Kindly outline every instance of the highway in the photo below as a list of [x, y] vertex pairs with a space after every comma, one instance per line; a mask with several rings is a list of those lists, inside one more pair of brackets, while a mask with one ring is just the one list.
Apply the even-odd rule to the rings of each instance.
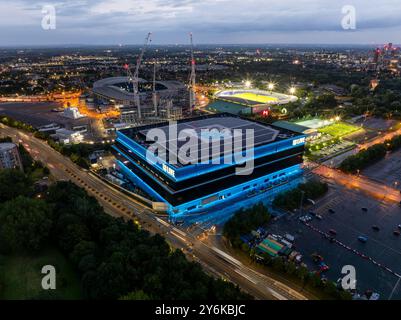
[[190, 234], [168, 223], [166, 217], [157, 216], [154, 212], [132, 198], [109, 185], [89, 172], [83, 170], [68, 159], [53, 149], [45, 142], [34, 137], [30, 134], [0, 124], [0, 135], [11, 137], [17, 143], [22, 143], [34, 159], [42, 161], [50, 170], [52, 176], [57, 180], [70, 180], [86, 190], [91, 195], [95, 197], [103, 207], [106, 213], [116, 217], [121, 217], [137, 221], [145, 229], [152, 233], [158, 233], [164, 236], [170, 245], [183, 251], [189, 259], [199, 262], [207, 272], [230, 281], [239, 286], [243, 290], [258, 299], [265, 300], [307, 300], [305, 296], [289, 287], [277, 281], [246, 266], [228, 254], [199, 240]]
[[386, 200], [400, 203], [401, 197], [400, 191], [380, 183], [371, 180], [366, 177], [360, 175], [358, 176], [344, 173], [339, 170], [334, 169], [321, 165], [311, 171], [314, 173], [325, 178], [333, 181], [348, 188], [352, 189], [356, 189], [360, 190], [377, 199], [385, 201]]

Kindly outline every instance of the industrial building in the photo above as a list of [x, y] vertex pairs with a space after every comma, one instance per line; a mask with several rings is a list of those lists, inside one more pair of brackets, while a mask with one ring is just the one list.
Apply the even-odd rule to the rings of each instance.
[[[166, 135], [166, 152], [170, 152], [175, 147], [182, 145], [182, 141], [170, 135], [168, 123], [163, 123], [121, 130], [117, 132], [117, 138], [114, 147], [117, 166], [127, 179], [150, 195], [155, 201], [165, 203], [168, 212], [171, 216], [178, 217], [184, 215], [203, 213], [207, 209], [222, 203], [236, 202], [245, 196], [247, 201], [255, 195], [263, 193], [271, 193], [273, 189], [288, 183], [300, 175], [306, 136], [289, 130], [246, 119], [225, 113], [181, 120], [177, 123], [178, 132], [191, 128], [198, 133], [205, 129], [215, 128], [226, 129], [232, 133], [238, 129], [254, 131], [253, 157], [254, 169], [249, 175], [237, 175], [237, 168], [243, 167], [244, 163], [235, 162], [218, 164], [198, 162], [194, 164], [171, 164], [170, 157], [166, 162], [160, 157], [155, 161], [148, 161], [147, 152], [152, 143], [146, 138], [149, 131], [155, 128], [161, 129]], [[222, 144], [217, 154], [221, 159], [224, 155], [225, 145]], [[207, 140], [210, 149], [212, 144]], [[244, 148], [239, 150], [244, 153]]]
[[23, 170], [23, 168], [19, 152], [18, 147], [15, 143], [0, 143], [0, 169], [18, 169]]

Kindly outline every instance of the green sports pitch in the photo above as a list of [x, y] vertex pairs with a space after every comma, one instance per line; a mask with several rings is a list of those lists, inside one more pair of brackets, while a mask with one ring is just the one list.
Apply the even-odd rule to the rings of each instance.
[[248, 101], [256, 102], [258, 103], [265, 104], [278, 101], [278, 98], [277, 98], [270, 96], [257, 94], [255, 93], [248, 92], [246, 93], [238, 93], [231, 96], [232, 97], [238, 98], [241, 99]]
[[334, 137], [340, 137], [345, 136], [358, 131], [362, 129], [361, 128], [353, 125], [341, 122], [337, 123], [335, 123], [331, 125], [324, 127], [320, 128], [319, 131], [320, 132], [324, 134], [327, 134]]

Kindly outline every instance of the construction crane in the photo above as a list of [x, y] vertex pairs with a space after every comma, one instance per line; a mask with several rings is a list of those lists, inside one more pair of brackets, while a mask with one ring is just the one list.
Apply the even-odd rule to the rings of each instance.
[[195, 91], [196, 83], [196, 62], [194, 56], [194, 52], [193, 35], [194, 34], [190, 33], [191, 54], [191, 71], [189, 84], [190, 94], [190, 107], [189, 111], [190, 115], [195, 107], [196, 103], [196, 95]]
[[154, 110], [156, 118], [158, 115], [158, 100], [156, 86], [156, 70], [157, 66], [156, 59], [154, 59], [153, 77], [153, 94], [152, 94]]
[[127, 71], [128, 79], [130, 83], [131, 81], [133, 86], [134, 100], [135, 106], [137, 107], [138, 115], [138, 119], [141, 119], [142, 117], [140, 101], [139, 90], [139, 70], [143, 60], [144, 55], [149, 44], [150, 44], [151, 40], [152, 33], [148, 33], [147, 37], [146, 37], [144, 45], [141, 50], [140, 54], [138, 57], [136, 64], [135, 72], [133, 75], [128, 64], [124, 65], [124, 67]]

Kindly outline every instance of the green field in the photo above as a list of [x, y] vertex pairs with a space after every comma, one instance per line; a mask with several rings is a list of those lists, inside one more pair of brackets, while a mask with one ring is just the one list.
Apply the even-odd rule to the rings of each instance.
[[361, 128], [350, 124], [344, 123], [336, 123], [319, 129], [319, 132], [330, 135], [334, 137], [340, 137], [345, 136], [358, 131], [362, 129]]
[[240, 93], [232, 95], [232, 97], [240, 98], [246, 100], [253, 101], [259, 103], [264, 103], [277, 102], [278, 100], [277, 98], [269, 96], [255, 94], [253, 93]]
[[[63, 255], [55, 249], [47, 249], [42, 252], [34, 256], [26, 255], [22, 255], [0, 256], [0, 299], [7, 300], [44, 299], [54, 299], [73, 300], [82, 298], [82, 292], [78, 276]], [[42, 279], [41, 268], [46, 265], [53, 265], [56, 269], [56, 283], [57, 289], [46, 291], [42, 289], [41, 284]]]

